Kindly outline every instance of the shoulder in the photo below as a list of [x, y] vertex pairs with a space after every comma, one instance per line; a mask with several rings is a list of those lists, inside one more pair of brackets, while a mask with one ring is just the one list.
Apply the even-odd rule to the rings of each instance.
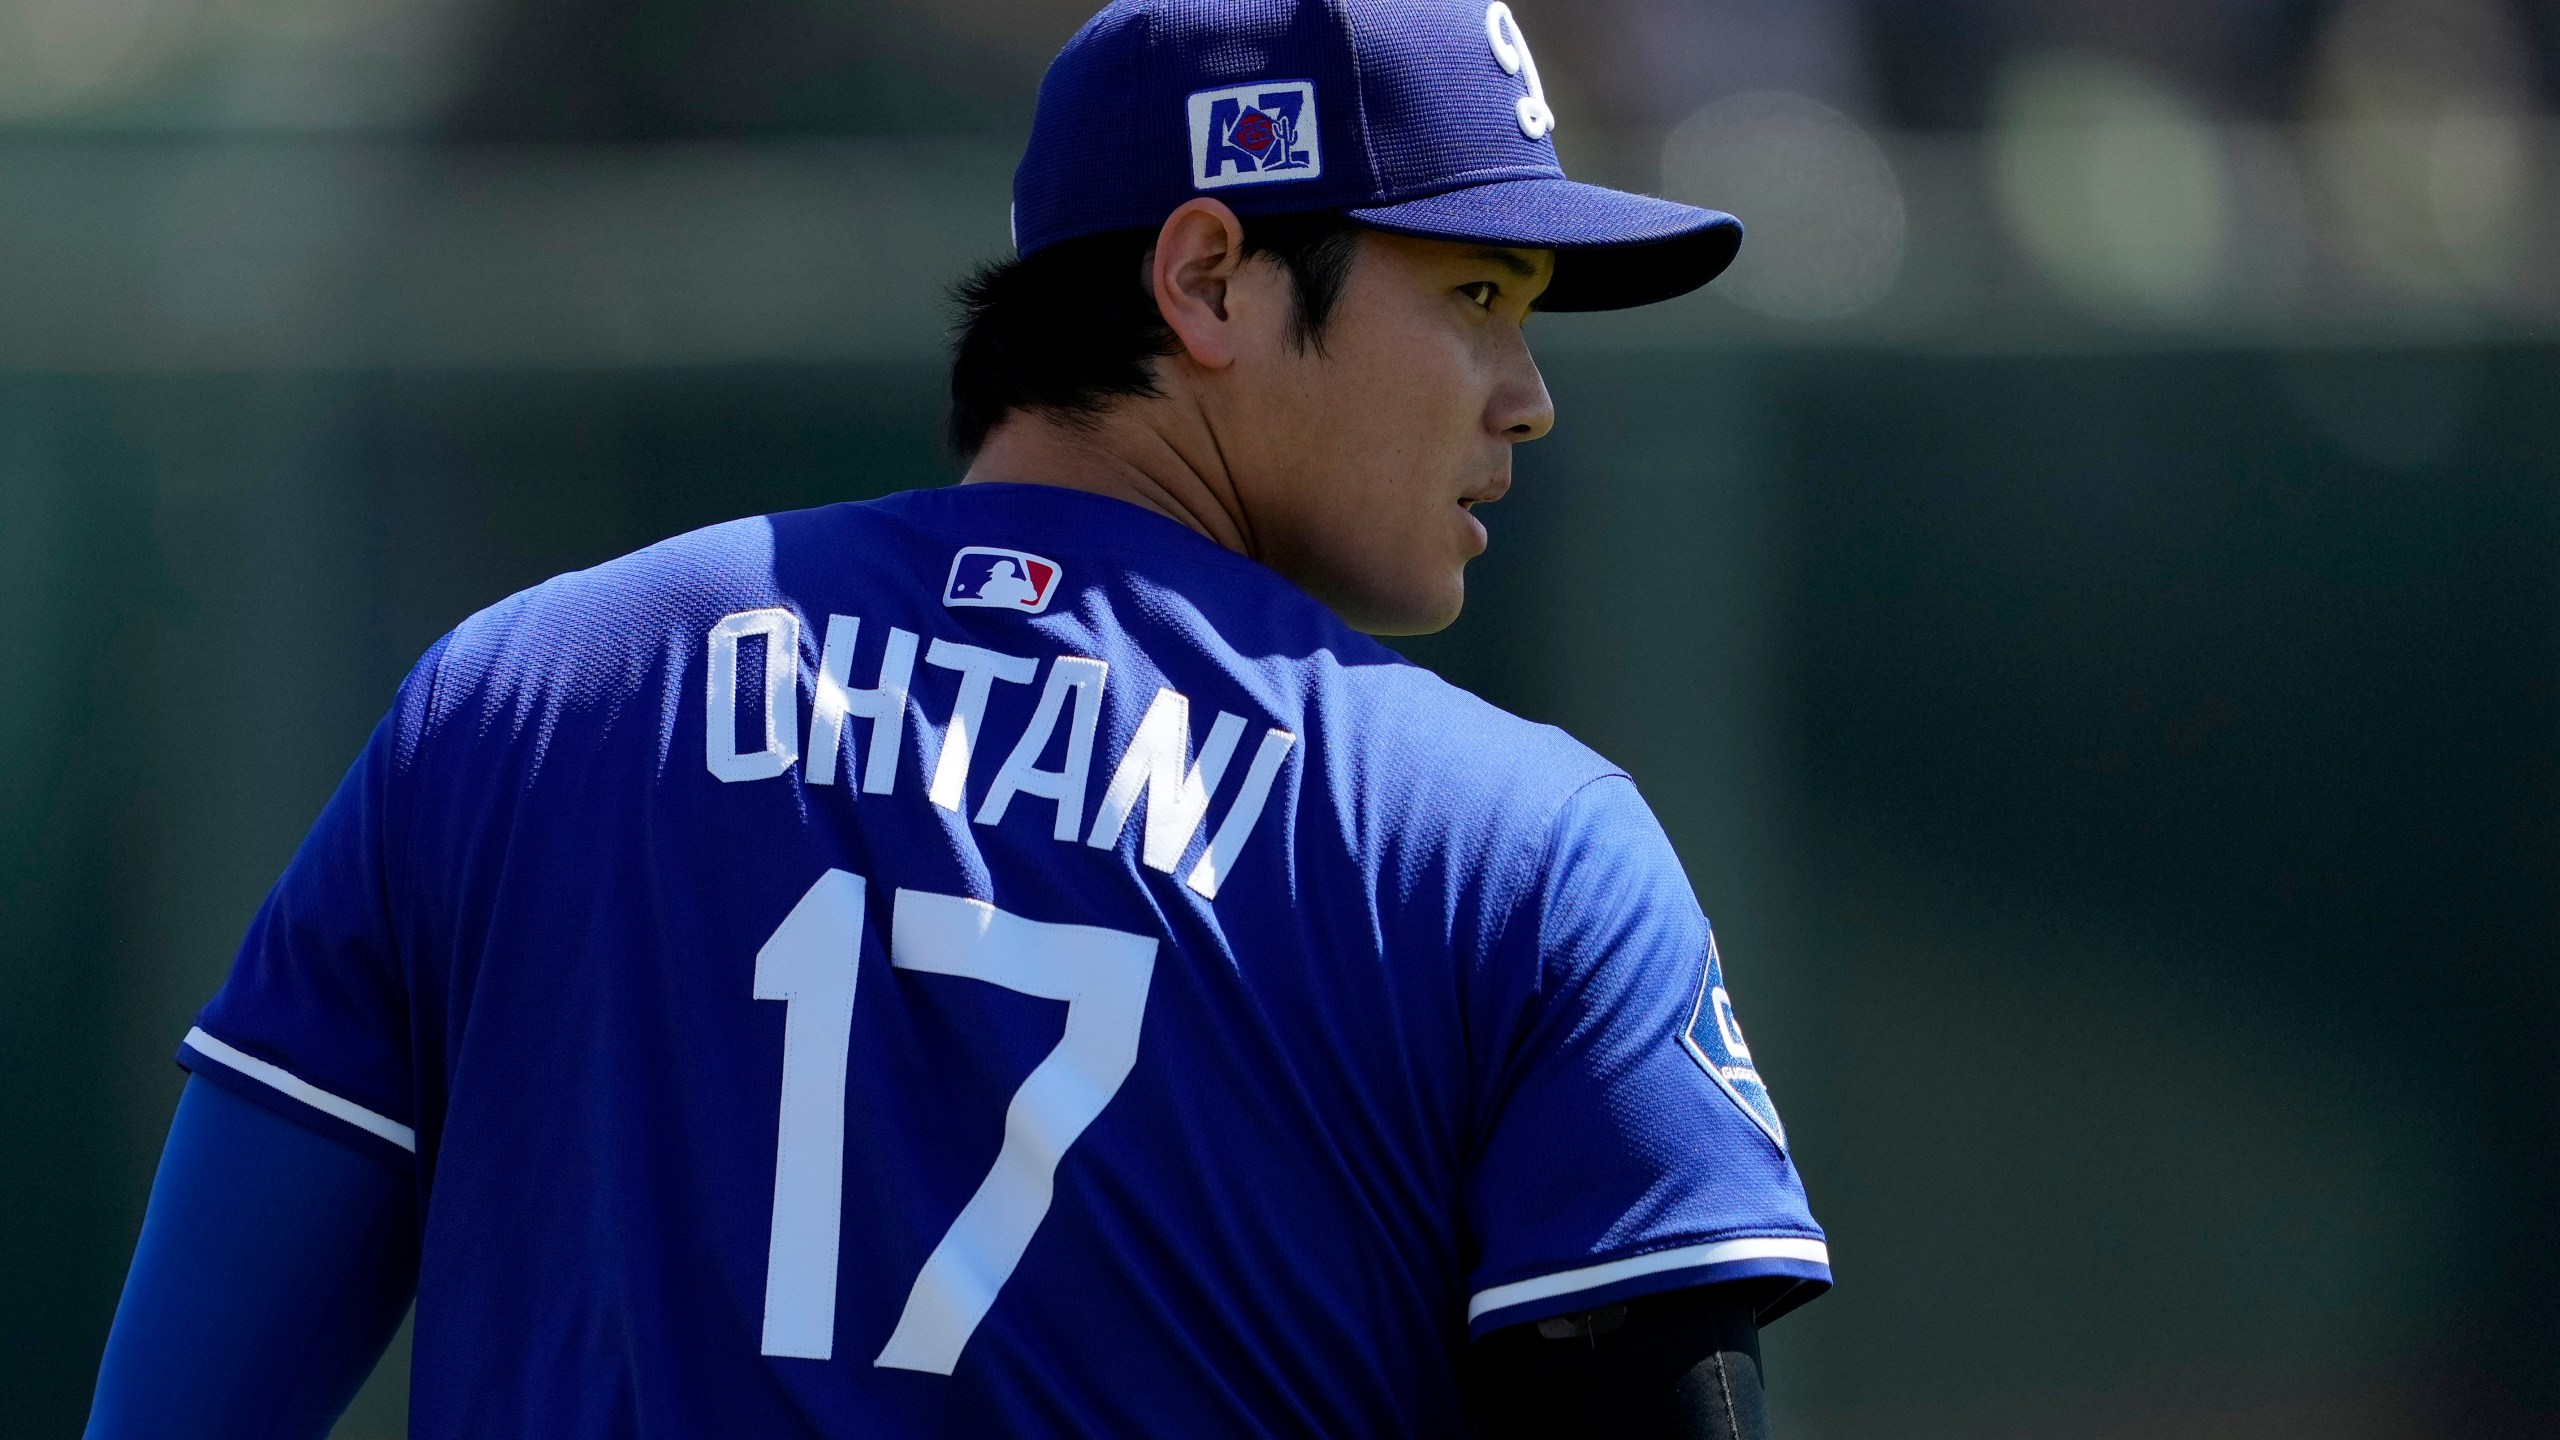
[[1553, 816], [1571, 794], [1598, 779], [1625, 772], [1560, 728], [1517, 716], [1360, 636], [1370, 656], [1357, 658], [1349, 646], [1341, 657], [1337, 724], [1350, 734], [1364, 770], [1374, 784], [1396, 788], [1436, 807], [1455, 810], [1486, 809], [1543, 820]]
[[467, 618], [440, 645], [439, 669], [451, 680], [492, 684], [591, 685], [650, 672], [664, 659], [668, 637], [698, 631], [737, 611], [786, 604], [793, 571], [819, 565], [818, 554], [871, 531], [897, 527], [896, 511], [890, 502], [870, 502], [739, 518], [677, 535], [592, 567], [559, 575], [508, 597]]
[[670, 729], [660, 699], [700, 649], [705, 635], [726, 614], [786, 604], [783, 577], [812, 527], [835, 529], [865, 522], [843, 513], [864, 507], [834, 506], [822, 510], [748, 517], [678, 535], [595, 566], [559, 575], [502, 599], [465, 619], [426, 653], [400, 700], [405, 749], [433, 734], [452, 735], [483, 755], [494, 740], [530, 740], [539, 752], [565, 727]]
[[1482, 950], [1552, 864], [1560, 828], [1577, 795], [1612, 777], [1632, 796], [1622, 769], [1554, 726], [1524, 719], [1387, 652], [1364, 664], [1346, 646], [1336, 672], [1316, 689], [1307, 784], [1322, 796], [1307, 812], [1337, 827], [1335, 842], [1354, 859], [1380, 897], [1431, 922], [1475, 927], [1469, 948]]

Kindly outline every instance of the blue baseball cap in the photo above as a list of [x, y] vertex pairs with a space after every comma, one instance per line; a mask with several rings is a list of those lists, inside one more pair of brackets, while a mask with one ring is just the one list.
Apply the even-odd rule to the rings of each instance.
[[1704, 285], [1730, 264], [1742, 237], [1740, 222], [1722, 213], [1567, 180], [1554, 150], [1555, 117], [1518, 20], [1498, 0], [1118, 0], [1089, 20], [1051, 64], [1041, 87], [1032, 136], [1014, 180], [1014, 233], [1018, 255], [1089, 234], [1154, 227], [1194, 195], [1215, 195], [1243, 217], [1330, 210], [1382, 232], [1556, 251], [1556, 275], [1540, 307], [1551, 310], [1608, 310], [1668, 299]]

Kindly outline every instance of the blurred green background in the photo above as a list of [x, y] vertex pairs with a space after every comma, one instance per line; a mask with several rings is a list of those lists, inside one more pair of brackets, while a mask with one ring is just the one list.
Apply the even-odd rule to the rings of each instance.
[[[1768, 1337], [1781, 1432], [1794, 1437], [2478, 1437], [2560, 1433], [2560, 347], [2560, 149], [2548, 120], [2560, 11], [2484, 0], [2169, 0], [2137, 10], [2060, 0], [1515, 0], [1554, 94], [1575, 174], [1725, 204], [1754, 226], [1741, 264], [1709, 293], [1641, 314], [1534, 322], [1561, 424], [1522, 457], [1461, 623], [1410, 653], [1511, 709], [1559, 723], [1633, 769], [1683, 849], [1833, 1240], [1841, 1288]], [[941, 483], [941, 287], [1004, 246], [1005, 183], [1040, 66], [1081, 16], [1072, 1], [0, 0], [0, 1055], [0, 1431], [76, 1434], [180, 1075], [167, 1060], [258, 900], [418, 652], [461, 617], [521, 586], [713, 519]], [[405, 1351], [397, 1349], [339, 1433], [398, 1436]]]

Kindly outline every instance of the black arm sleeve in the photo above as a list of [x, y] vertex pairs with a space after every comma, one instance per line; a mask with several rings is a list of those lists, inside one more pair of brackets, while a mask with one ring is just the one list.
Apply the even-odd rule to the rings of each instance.
[[1746, 1283], [1682, 1290], [1496, 1331], [1469, 1347], [1466, 1398], [1478, 1434], [1488, 1440], [1573, 1440], [1604, 1436], [1635, 1440], [1770, 1440], [1754, 1311], [1767, 1298], [1761, 1287]]

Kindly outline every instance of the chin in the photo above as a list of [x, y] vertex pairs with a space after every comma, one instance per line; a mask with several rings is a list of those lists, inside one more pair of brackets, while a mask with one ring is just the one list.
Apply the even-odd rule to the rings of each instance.
[[1464, 602], [1463, 579], [1455, 577], [1443, 593], [1426, 596], [1375, 597], [1367, 604], [1334, 606], [1337, 613], [1352, 627], [1364, 633], [1380, 636], [1404, 636], [1436, 633], [1450, 626], [1460, 615]]

